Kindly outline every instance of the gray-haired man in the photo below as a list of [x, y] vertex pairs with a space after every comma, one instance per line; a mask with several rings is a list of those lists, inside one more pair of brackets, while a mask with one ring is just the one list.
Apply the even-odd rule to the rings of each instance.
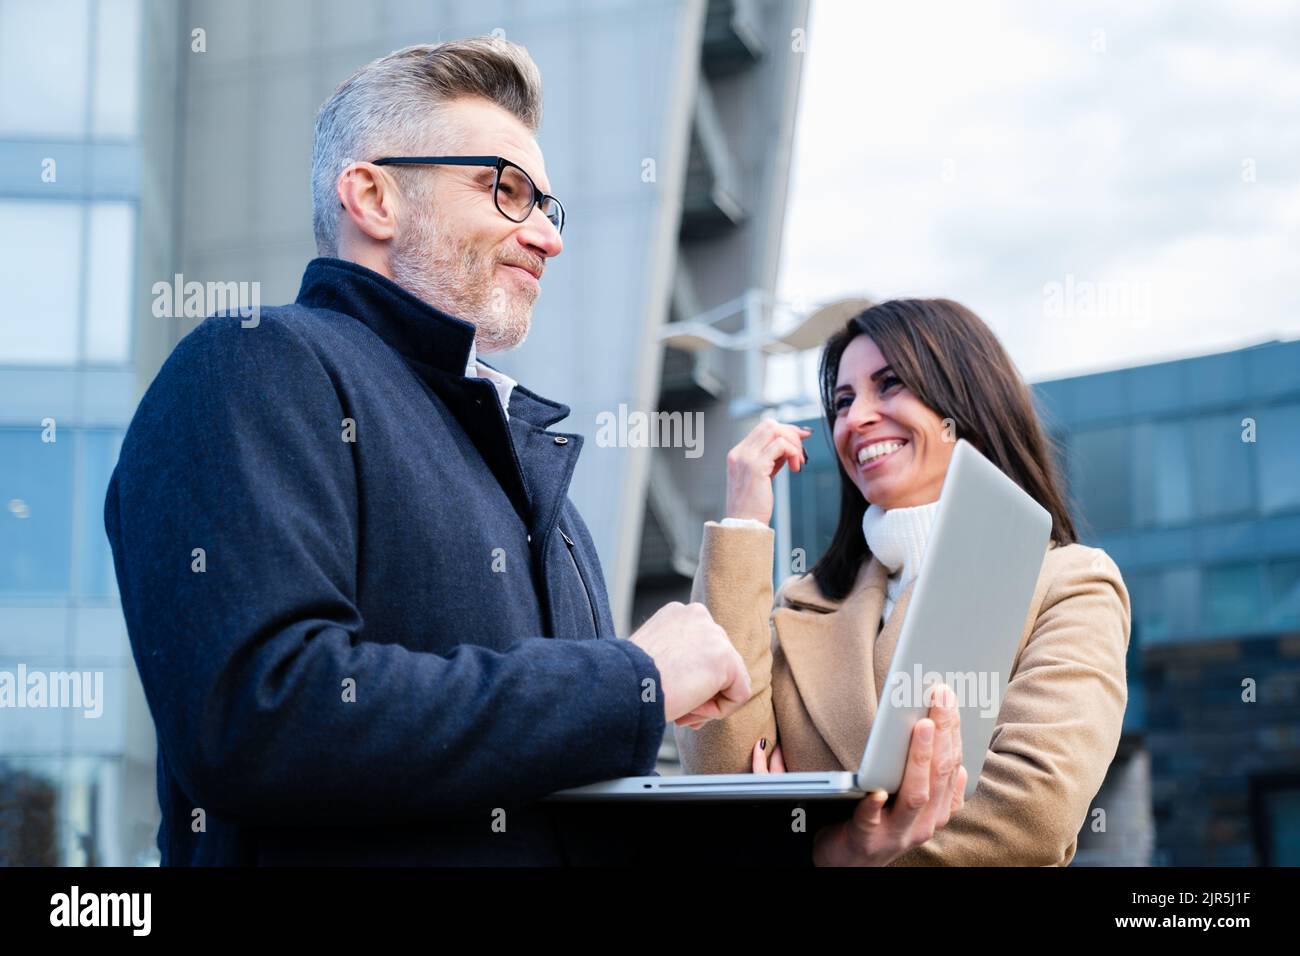
[[730, 713], [751, 695], [745, 664], [702, 605], [664, 607], [626, 641], [616, 637], [594, 546], [566, 491], [583, 439], [553, 429], [569, 408], [534, 394], [477, 358], [521, 343], [549, 261], [562, 252], [563, 205], [553, 197], [535, 132], [540, 116], [540, 77], [524, 50], [503, 41], [480, 39], [404, 49], [365, 66], [343, 84], [319, 112], [312, 172], [317, 258], [309, 264], [295, 304], [263, 310], [255, 327], [243, 328], [237, 316], [209, 318], [177, 346], [143, 399], [123, 445], [104, 510], [132, 646], [157, 728], [163, 863], [561, 863], [572, 859], [562, 826], [538, 797], [555, 790], [652, 770], [667, 720], [695, 725]]

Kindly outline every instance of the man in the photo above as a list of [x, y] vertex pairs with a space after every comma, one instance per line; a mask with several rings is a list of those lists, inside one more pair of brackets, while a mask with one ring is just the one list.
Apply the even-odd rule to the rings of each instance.
[[617, 639], [592, 539], [566, 493], [583, 439], [554, 429], [570, 409], [533, 393], [477, 358], [523, 342], [548, 261], [562, 252], [563, 207], [554, 199], [534, 134], [540, 119], [540, 79], [522, 47], [480, 38], [401, 50], [361, 68], [323, 105], [316, 124], [312, 177], [317, 258], [308, 265], [295, 304], [262, 310], [256, 323], [212, 316], [179, 343], [140, 403], [109, 486], [104, 513], [132, 647], [157, 729], [163, 864], [326, 863], [570, 863], [564, 827], [539, 797], [555, 790], [622, 775], [651, 773], [667, 720], [685, 724], [728, 715], [750, 696], [747, 668], [702, 605], [665, 607], [627, 640]]

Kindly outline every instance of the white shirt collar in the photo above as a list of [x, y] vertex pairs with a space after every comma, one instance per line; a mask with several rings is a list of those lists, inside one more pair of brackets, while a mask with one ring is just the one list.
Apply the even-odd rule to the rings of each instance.
[[508, 376], [485, 365], [479, 365], [476, 360], [476, 346], [472, 340], [465, 374], [469, 377], [482, 377], [492, 382], [496, 388], [503, 413], [508, 421], [509, 417], [508, 411], [511, 392], [518, 383]]

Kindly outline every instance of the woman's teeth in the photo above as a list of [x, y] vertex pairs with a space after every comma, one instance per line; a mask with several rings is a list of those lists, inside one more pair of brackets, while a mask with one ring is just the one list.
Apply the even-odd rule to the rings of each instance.
[[858, 452], [858, 464], [863, 464], [891, 453], [902, 447], [907, 443], [899, 441], [887, 441], [876, 443], [866, 446]]

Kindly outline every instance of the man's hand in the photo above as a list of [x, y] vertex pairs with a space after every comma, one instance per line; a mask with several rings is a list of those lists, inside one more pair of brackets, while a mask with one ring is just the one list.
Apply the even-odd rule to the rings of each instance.
[[699, 729], [707, 720], [727, 717], [751, 697], [749, 676], [743, 660], [721, 627], [715, 623], [704, 604], [673, 602], [660, 609], [629, 638], [652, 658], [662, 677], [661, 691], [666, 720]]

